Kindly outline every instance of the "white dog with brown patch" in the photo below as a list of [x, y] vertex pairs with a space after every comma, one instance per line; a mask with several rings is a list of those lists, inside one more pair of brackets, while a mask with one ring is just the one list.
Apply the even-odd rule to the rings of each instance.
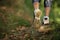
[[[40, 22], [41, 14], [42, 16], [42, 11], [39, 9], [35, 9], [34, 11], [35, 19], [33, 20], [37, 20], [35, 21], [35, 25], [38, 31], [40, 30], [44, 30], [44, 27], [38, 26], [39, 25], [41, 25], [41, 23], [39, 23]], [[36, 26], [37, 21], [38, 21], [39, 24], [37, 25]]]

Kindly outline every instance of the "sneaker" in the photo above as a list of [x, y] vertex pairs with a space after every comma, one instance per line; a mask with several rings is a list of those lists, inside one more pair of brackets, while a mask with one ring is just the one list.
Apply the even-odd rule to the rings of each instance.
[[49, 24], [49, 17], [48, 16], [44, 16], [43, 20], [43, 24], [46, 24], [44, 25]]
[[40, 9], [35, 9], [34, 12], [35, 18], [36, 20], [40, 20], [41, 15], [42, 13]]

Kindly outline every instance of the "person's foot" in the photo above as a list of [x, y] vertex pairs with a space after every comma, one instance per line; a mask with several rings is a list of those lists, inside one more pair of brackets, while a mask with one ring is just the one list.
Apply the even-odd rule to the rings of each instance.
[[49, 25], [49, 17], [48, 16], [44, 16], [43, 20], [43, 24], [47, 25], [48, 23]]

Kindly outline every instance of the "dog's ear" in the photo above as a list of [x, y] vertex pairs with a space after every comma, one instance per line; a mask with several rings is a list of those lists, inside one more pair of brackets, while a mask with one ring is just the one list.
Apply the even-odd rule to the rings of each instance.
[[40, 9], [40, 15], [42, 15], [42, 11]]

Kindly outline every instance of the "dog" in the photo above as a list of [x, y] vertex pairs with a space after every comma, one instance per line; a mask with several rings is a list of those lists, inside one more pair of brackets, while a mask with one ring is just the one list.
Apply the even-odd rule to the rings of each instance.
[[42, 12], [40, 9], [35, 9], [34, 12], [35, 18], [36, 20], [40, 20], [40, 19]]
[[40, 20], [42, 13], [43, 12], [39, 9], [35, 9], [34, 12], [34, 17], [33, 21], [34, 19], [33, 23], [34, 21], [34, 26], [36, 29], [40, 28], [41, 23]]

